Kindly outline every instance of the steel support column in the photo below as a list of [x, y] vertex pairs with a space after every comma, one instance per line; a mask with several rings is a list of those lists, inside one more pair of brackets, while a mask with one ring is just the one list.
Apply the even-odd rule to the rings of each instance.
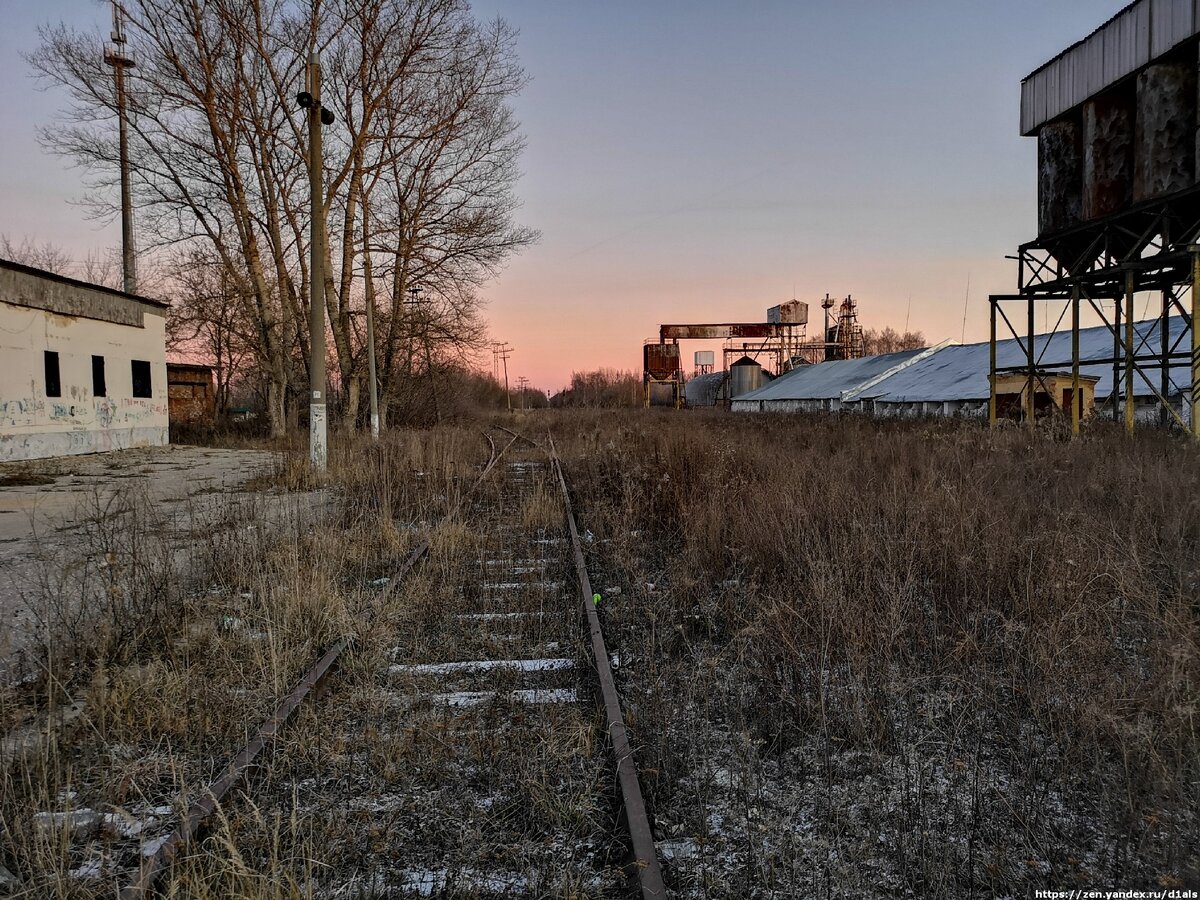
[[1121, 342], [1122, 302], [1119, 297], [1114, 299], [1113, 348], [1113, 378], [1110, 396], [1112, 403], [1112, 420], [1114, 424], [1118, 423], [1120, 414], [1121, 364], [1122, 353]]
[[1193, 245], [1192, 249], [1192, 319], [1191, 323], [1192, 339], [1190, 409], [1190, 423], [1193, 436], [1200, 439], [1200, 418], [1197, 414], [1200, 409], [1200, 314], [1200, 263], [1200, 245]]
[[1135, 280], [1133, 271], [1129, 271], [1126, 275], [1125, 306], [1125, 403], [1124, 417], [1126, 434], [1134, 434], [1135, 420], [1134, 383], [1135, 372], [1134, 351], [1134, 294]]
[[1080, 373], [1080, 289], [1077, 284], [1072, 290], [1072, 389], [1071, 416], [1072, 434], [1074, 438], [1079, 436], [1083, 405], [1081, 393]]
[[1027, 302], [1027, 339], [1026, 344], [1028, 369], [1027, 370], [1025, 406], [1027, 428], [1031, 431], [1036, 429], [1035, 406], [1036, 365], [1035, 358], [1035, 299], [1031, 296]]
[[990, 386], [989, 401], [989, 427], [995, 429], [998, 420], [996, 380], [997, 374], [997, 344], [996, 335], [997, 301], [993, 298], [989, 298], [990, 312], [989, 366], [989, 382]]
[[[1160, 346], [1161, 361], [1160, 374], [1160, 396], [1169, 401], [1170, 397], [1169, 358], [1169, 313], [1172, 294], [1169, 289], [1165, 288], [1161, 291]], [[1164, 403], [1160, 408], [1160, 427], [1167, 428], [1170, 418], [1168, 406]]]

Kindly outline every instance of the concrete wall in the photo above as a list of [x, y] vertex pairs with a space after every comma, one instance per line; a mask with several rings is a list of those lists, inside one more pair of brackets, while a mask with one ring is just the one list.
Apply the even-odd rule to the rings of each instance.
[[[54, 303], [83, 309], [93, 317], [85, 318], [19, 304], [29, 295], [19, 295], [10, 303], [13, 272], [0, 269], [0, 393], [0, 461], [107, 451], [139, 446], [160, 446], [168, 444], [168, 411], [165, 354], [165, 309], [121, 294], [70, 290], [72, 286], [47, 279], [42, 304]], [[133, 398], [131, 359], [150, 362], [152, 398]], [[47, 397], [44, 354], [47, 350], [59, 353], [61, 397]], [[106, 397], [93, 396], [92, 355], [105, 357]], [[113, 322], [137, 319], [135, 326]], [[97, 300], [101, 308], [86, 305]]]

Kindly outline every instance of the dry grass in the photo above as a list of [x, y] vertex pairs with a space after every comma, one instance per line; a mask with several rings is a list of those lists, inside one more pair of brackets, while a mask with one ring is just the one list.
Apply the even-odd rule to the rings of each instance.
[[[1200, 519], [1197, 447], [1157, 434], [1130, 442], [1100, 427], [1077, 443], [957, 425], [683, 414], [537, 412], [522, 425], [530, 435], [552, 426], [573, 490], [610, 645], [621, 653], [619, 675], [669, 878], [679, 897], [995, 896], [1075, 885], [1173, 886], [1200, 882], [1200, 740], [1195, 729], [1200, 682]], [[322, 648], [345, 632], [358, 639], [329, 697], [303, 712], [270, 758], [251, 800], [235, 798], [174, 876], [175, 896], [291, 898], [353, 878], [368, 897], [373, 876], [407, 864], [468, 870], [486, 864], [526, 873], [535, 894], [597, 896], [594, 849], [612, 830], [601, 720], [576, 712], [541, 719], [500, 703], [482, 726], [421, 699], [440, 685], [382, 677], [390, 662], [501, 657], [513, 640], [584, 657], [572, 617], [468, 628], [457, 613], [509, 609], [510, 599], [481, 592], [492, 558], [546, 553], [546, 578], [574, 583], [559, 550], [528, 539], [562, 532], [556, 486], [541, 476], [517, 494], [504, 470], [465, 496], [489, 452], [475, 427], [455, 426], [390, 436], [382, 445], [334, 443], [329, 476], [314, 481], [294, 446], [254, 494], [226, 503], [183, 535], [133, 496], [96, 511], [75, 565], [48, 564], [38, 591], [43, 641], [30, 681], [0, 690], [0, 721], [20, 725], [82, 701], [84, 711], [7, 769], [0, 787], [1, 862], [21, 878], [28, 897], [111, 896], [111, 879], [135, 865], [136, 842], [110, 820], [83, 830], [38, 827], [31, 814], [85, 808], [135, 817], [195, 793]], [[429, 560], [382, 603], [380, 582], [424, 535], [432, 540]], [[314, 517], [289, 492], [313, 489], [332, 506]], [[563, 601], [530, 592], [530, 610], [559, 610]], [[97, 859], [110, 880], [67, 876]], [[444, 895], [476, 896], [469, 877]]]
[[[624, 593], [609, 609], [610, 626], [636, 664], [625, 671], [636, 702], [661, 831], [720, 845], [727, 858], [675, 864], [676, 888], [717, 892], [797, 891], [812, 895], [906, 891], [925, 897], [1021, 893], [1035, 886], [1197, 883], [1200, 749], [1195, 723], [1200, 667], [1196, 588], [1200, 578], [1200, 513], [1186, 498], [1197, 492], [1197, 447], [1153, 433], [1131, 442], [1102, 428], [1075, 444], [946, 423], [920, 424], [782, 417], [607, 416], [559, 441], [586, 526], [597, 535], [590, 563]], [[708, 814], [715, 809], [727, 820], [714, 829]]]

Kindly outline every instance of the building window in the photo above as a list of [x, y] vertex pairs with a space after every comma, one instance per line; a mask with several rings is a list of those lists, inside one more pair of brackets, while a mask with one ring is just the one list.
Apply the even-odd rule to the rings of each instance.
[[136, 398], [148, 398], [152, 397], [151, 367], [149, 361], [137, 360], [131, 360], [132, 380], [132, 395]]
[[44, 351], [45, 388], [47, 397], [61, 397], [61, 386], [59, 360], [59, 354], [54, 351]]
[[92, 370], [93, 396], [98, 398], [107, 396], [105, 372], [105, 358], [101, 356], [92, 355]]

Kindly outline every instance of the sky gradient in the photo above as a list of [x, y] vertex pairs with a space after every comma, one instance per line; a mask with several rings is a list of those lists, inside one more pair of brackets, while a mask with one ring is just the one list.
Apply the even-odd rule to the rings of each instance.
[[[565, 2], [561, 0], [475, 0], [480, 18], [503, 17], [520, 30], [519, 53], [532, 81], [515, 104], [529, 146], [522, 160], [521, 221], [542, 231], [542, 242], [517, 257], [485, 291], [493, 336], [515, 346], [509, 371], [546, 390], [564, 387], [572, 371], [603, 366], [641, 370], [641, 343], [663, 322], [763, 321], [767, 307], [796, 296], [817, 312], [824, 293], [858, 298], [863, 326], [919, 329], [931, 340], [987, 337], [987, 295], [1015, 290], [1015, 263], [1004, 258], [1036, 233], [1036, 141], [1018, 136], [1019, 79], [1122, 8], [1123, 0], [1007, 0], [1002, 4], [967, 0], [828, 0], [824, 2]], [[0, 76], [6, 86], [6, 128], [0, 131], [0, 185], [5, 201], [0, 233], [59, 243], [78, 256], [119, 243], [119, 228], [87, 220], [73, 201], [82, 191], [77, 172], [38, 146], [34, 129], [49, 122], [64, 98], [39, 90], [20, 54], [37, 46], [36, 25], [62, 19], [82, 26], [108, 22], [108, 4], [89, 0], [44, 0], [36, 5], [14, 4], [0, 39]]]

